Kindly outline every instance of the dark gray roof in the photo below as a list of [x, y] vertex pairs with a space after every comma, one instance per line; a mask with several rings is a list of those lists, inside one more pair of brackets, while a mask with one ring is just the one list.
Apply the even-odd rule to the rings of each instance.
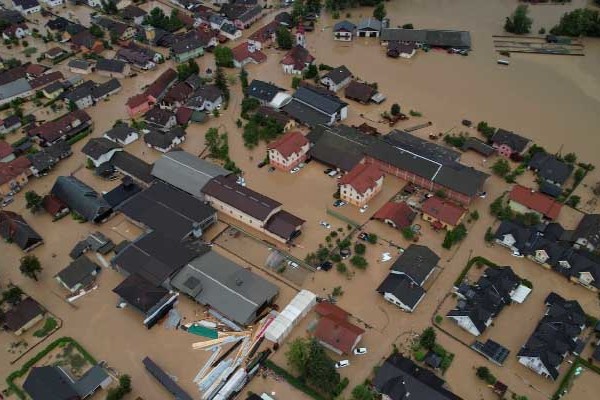
[[123, 73], [127, 64], [126, 62], [119, 60], [111, 60], [102, 58], [97, 61], [96, 66], [96, 71], [105, 71], [119, 73]]
[[489, 157], [497, 151], [493, 147], [478, 139], [472, 137], [468, 137], [465, 141], [464, 145], [462, 147], [462, 151], [472, 150], [487, 157]]
[[289, 103], [282, 107], [282, 111], [297, 121], [310, 127], [315, 127], [324, 124], [329, 124], [331, 120], [330, 116], [326, 115], [319, 111], [292, 98], [292, 99]]
[[95, 100], [97, 100], [106, 96], [113, 93], [121, 88], [121, 83], [115, 78], [113, 78], [108, 81], [97, 85], [92, 91], [92, 95]]
[[181, 150], [176, 150], [166, 154], [156, 161], [151, 172], [153, 176], [160, 179], [165, 182], [190, 194], [198, 197], [202, 196], [201, 190], [211, 179], [217, 176], [225, 176], [230, 174], [231, 172], [217, 165]]
[[75, 102], [79, 100], [92, 96], [92, 92], [96, 86], [95, 82], [91, 80], [88, 80], [73, 88], [67, 92], [62, 94], [65, 99]]
[[165, 235], [181, 240], [192, 232], [196, 224], [201, 224], [214, 216], [216, 212], [213, 208], [196, 198], [180, 190], [161, 182], [156, 182], [147, 189], [141, 192], [120, 206], [119, 210], [132, 219], [139, 222], [152, 229], [159, 231]]
[[249, 96], [265, 102], [270, 102], [280, 92], [285, 91], [285, 90], [271, 83], [255, 79], [250, 83], [247, 89], [246, 94]]
[[383, 28], [381, 34], [381, 41], [415, 42], [422, 43], [434, 47], [471, 48], [471, 41], [470, 32], [466, 31], [440, 30], [421, 30], [413, 29], [391, 28]]
[[557, 157], [543, 152], [538, 152], [534, 154], [529, 163], [529, 167], [537, 171], [537, 174], [542, 178], [546, 180], [551, 181], [561, 186], [570, 176], [574, 168], [574, 166], [563, 161]]
[[127, 200], [132, 197], [138, 193], [142, 190], [140, 186], [136, 185], [131, 177], [125, 176], [122, 183], [118, 186], [103, 195], [104, 198], [111, 207], [115, 208], [119, 206]]
[[142, 361], [145, 367], [160, 383], [163, 386], [178, 400], [193, 400], [193, 398], [188, 394], [166, 373], [155, 363], [148, 357], [145, 357]]
[[344, 31], [352, 32], [356, 29], [356, 25], [346, 20], [339, 22], [335, 24], [333, 28], [333, 32]]
[[491, 139], [492, 142], [499, 145], [508, 145], [514, 152], [521, 153], [525, 148], [530, 141], [530, 140], [513, 132], [512, 132], [499, 128], [494, 134]]
[[244, 325], [254, 322], [257, 313], [264, 305], [269, 303], [278, 294], [278, 288], [267, 280], [246, 269], [214, 251], [210, 251], [190, 261], [172, 280], [171, 284], [176, 288], [194, 298], [198, 302], [204, 305], [208, 305], [235, 322]]
[[548, 195], [554, 198], [558, 198], [562, 193], [563, 189], [559, 186], [554, 184], [547, 181], [541, 181], [539, 187], [539, 191], [544, 194]]
[[40, 235], [24, 220], [22, 216], [11, 211], [0, 210], [0, 235], [6, 240], [10, 240], [23, 250], [27, 250], [43, 241]]
[[16, 305], [11, 307], [10, 310], [5, 313], [4, 324], [11, 331], [17, 331], [23, 327], [32, 320], [40, 315], [44, 315], [45, 311], [40, 304], [30, 297], [28, 297]]
[[575, 240], [583, 238], [587, 240], [592, 246], [596, 247], [600, 246], [600, 214], [587, 214], [583, 216], [573, 234], [573, 237]]
[[122, 9], [121, 11], [121, 15], [122, 15], [124, 19], [133, 19], [137, 17], [141, 17], [147, 15], [146, 11], [136, 6], [132, 5], [128, 5], [128, 6]]
[[332, 115], [344, 108], [348, 104], [341, 100], [331, 92], [325, 93], [309, 86], [300, 86], [294, 95], [293, 94], [294, 99], [319, 111], [327, 115]]
[[95, 365], [87, 371], [84, 374], [81, 378], [74, 382], [73, 386], [76, 392], [83, 398], [84, 398], [92, 394], [95, 390], [99, 388], [102, 383], [109, 378], [108, 373], [99, 365]]
[[348, 68], [344, 65], [341, 66], [333, 69], [326, 73], [322, 78], [328, 78], [332, 80], [335, 84], [338, 84], [342, 82], [346, 79], [353, 76], [352, 75], [352, 74]]
[[357, 30], [377, 31], [381, 31], [382, 25], [381, 21], [371, 17], [363, 19], [358, 23], [357, 28]]
[[183, 54], [197, 49], [203, 47], [202, 42], [196, 38], [192, 37], [177, 41], [172, 45], [171, 50], [174, 54]]
[[123, 148], [120, 144], [116, 143], [113, 141], [103, 137], [98, 138], [92, 138], [86, 143], [82, 149], [82, 152], [86, 155], [94, 159], [97, 159], [113, 150]]
[[105, 132], [104, 135], [111, 139], [115, 141], [125, 141], [130, 134], [135, 133], [139, 134], [135, 128], [130, 127], [125, 124], [120, 124]]
[[152, 166], [139, 158], [126, 151], [119, 151], [114, 154], [110, 161], [110, 164], [123, 173], [141, 182], [148, 184], [154, 181], [154, 179], [151, 174]]
[[356, 129], [345, 125], [339, 125], [331, 128], [320, 126], [312, 130], [307, 137], [313, 145], [310, 150], [311, 157], [321, 162], [335, 167], [345, 171], [350, 171], [364, 156], [365, 150], [377, 140], [374, 137], [363, 134]]
[[221, 96], [222, 98], [222, 93], [220, 89], [215, 85], [203, 85], [198, 87], [194, 93], [190, 96], [191, 98], [188, 104], [193, 105], [207, 101], [216, 102]]
[[48, 366], [33, 367], [23, 384], [23, 388], [33, 400], [74, 400], [80, 398], [78, 393], [73, 386], [72, 380], [60, 367], [47, 365]]
[[57, 197], [71, 209], [75, 211], [87, 220], [94, 222], [98, 222], [109, 215], [112, 211], [109, 204], [91, 188], [73, 176], [59, 176], [50, 192]]
[[167, 149], [172, 146], [175, 139], [184, 137], [186, 135], [186, 131], [180, 127], [175, 127], [166, 132], [160, 131], [156, 129], [151, 129], [150, 132], [144, 135], [144, 142], [154, 147], [162, 149]]
[[300, 226], [306, 221], [286, 211], [282, 210], [273, 215], [267, 222], [265, 225], [266, 230], [282, 238], [287, 241], [293, 239], [298, 232]]
[[75, 59], [73, 59], [68, 62], [68, 66], [71, 68], [82, 69], [84, 70], [88, 69], [91, 65], [91, 63], [85, 60]]
[[175, 115], [172, 111], [166, 109], [162, 109], [158, 107], [154, 107], [147, 112], [144, 116], [144, 120], [149, 123], [161, 127], [165, 127], [169, 122]]
[[504, 363], [508, 357], [510, 350], [496, 342], [490, 339], [489, 339], [484, 343], [475, 341], [471, 347], [485, 356], [492, 361], [500, 365]]
[[119, 295], [122, 299], [142, 312], [147, 313], [163, 300], [169, 293], [166, 289], [156, 286], [142, 277], [136, 274], [131, 274], [126, 279], [113, 289], [113, 292]]
[[213, 197], [222, 202], [242, 212], [259, 220], [263, 221], [275, 210], [281, 206], [281, 203], [248, 188], [237, 184], [235, 176], [231, 175], [227, 177], [219, 176], [212, 179], [203, 187], [202, 192], [206, 195]]
[[18, 6], [20, 6], [25, 10], [31, 9], [32, 8], [37, 7], [41, 4], [36, 0], [13, 0], [13, 3]]
[[425, 290], [421, 286], [415, 285], [413, 281], [405, 275], [402, 275], [390, 273], [380, 285], [376, 291], [383, 295], [389, 293], [393, 295], [398, 299], [406, 306], [412, 309], [416, 306], [425, 294]]
[[84, 256], [80, 256], [57, 274], [57, 276], [68, 288], [72, 288], [79, 284], [80, 284], [84, 287], [88, 285], [94, 281], [96, 276], [100, 269], [98, 265], [97, 265], [88, 258]]
[[427, 247], [422, 245], [411, 244], [400, 256], [391, 267], [392, 271], [406, 275], [416, 284], [422, 286], [425, 280], [435, 268], [438, 264], [440, 257]]

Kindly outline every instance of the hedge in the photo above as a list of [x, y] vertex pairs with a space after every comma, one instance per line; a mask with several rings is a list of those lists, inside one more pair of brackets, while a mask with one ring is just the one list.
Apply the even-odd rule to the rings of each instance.
[[72, 145], [81, 140], [87, 136], [91, 133], [91, 129], [87, 129], [83, 131], [67, 140], [68, 145]]
[[52, 61], [53, 65], [55, 65], [74, 55], [76, 53], [70, 52], [68, 52], [64, 54], [53, 60]]
[[293, 375], [283, 368], [279, 366], [270, 360], [265, 360], [263, 364], [266, 367], [270, 369], [282, 377], [292, 386], [301, 391], [310, 397], [316, 400], [328, 400], [320, 394], [315, 390], [308, 386], [298, 378]]
[[556, 391], [552, 397], [553, 400], [561, 398], [561, 393], [567, 388], [577, 368], [581, 365], [600, 375], [600, 367], [592, 364], [585, 360], [580, 357], [577, 357], [566, 374], [561, 381], [559, 386]]
[[476, 257], [471, 258], [461, 272], [457, 279], [455, 281], [453, 286], [458, 287], [462, 282], [470, 270], [473, 264], [477, 263], [481, 263], [488, 266], [492, 267], [496, 267], [498, 265], [494, 263], [483, 257], [479, 256], [474, 256]]
[[20, 399], [26, 399], [26, 395], [14, 382], [14, 380], [24, 376], [29, 370], [32, 367], [44, 357], [56, 348], [69, 344], [71, 344], [80, 352], [84, 359], [93, 365], [97, 365], [97, 361], [76, 341], [70, 337], [61, 337], [50, 344], [31, 359], [24, 363], [20, 369], [13, 372], [5, 379], [10, 390]]

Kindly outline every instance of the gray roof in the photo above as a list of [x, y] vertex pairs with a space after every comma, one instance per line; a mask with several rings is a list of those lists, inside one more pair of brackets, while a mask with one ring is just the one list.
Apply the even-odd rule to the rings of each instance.
[[478, 139], [472, 137], [468, 137], [462, 147], [462, 151], [472, 150], [487, 157], [492, 155], [497, 151], [493, 147]]
[[134, 133], [139, 134], [135, 128], [130, 127], [125, 124], [119, 124], [110, 129], [103, 134], [114, 141], [125, 141], [129, 135]]
[[32, 88], [28, 81], [24, 77], [19, 79], [15, 80], [0, 86], [0, 100], [8, 99], [12, 97], [28, 91], [32, 90]]
[[23, 250], [27, 250], [43, 241], [40, 235], [24, 220], [22, 216], [11, 211], [4, 210], [0, 210], [0, 235], [6, 240], [10, 240]]
[[56, 275], [68, 288], [72, 288], [79, 284], [86, 286], [93, 282], [96, 274], [99, 270], [99, 267], [88, 258], [84, 256], [81, 256], [73, 261]]
[[509, 146], [514, 152], [521, 153], [525, 148], [530, 141], [529, 139], [510, 131], [499, 128], [494, 134], [491, 139], [492, 142], [496, 144]]
[[73, 59], [68, 62], [68, 67], [73, 68], [86, 70], [87, 69], [92, 65], [91, 63], [85, 60], [75, 59]]
[[155, 309], [157, 305], [161, 304], [169, 294], [169, 291], [150, 282], [136, 273], [130, 275], [117, 286], [113, 290], [119, 297], [137, 309], [145, 314], [148, 314]]
[[279, 92], [286, 91], [272, 83], [254, 79], [250, 84], [247, 89], [246, 94], [249, 96], [265, 102], [270, 102]]
[[300, 86], [292, 97], [297, 100], [327, 115], [332, 115], [340, 110], [348, 104], [341, 100], [331, 92], [325, 93], [315, 88], [304, 86]]
[[427, 247], [426, 246], [411, 244], [394, 263], [390, 269], [396, 272], [401, 273], [407, 276], [418, 285], [422, 285], [427, 277], [434, 269], [438, 264], [440, 257]]
[[100, 59], [96, 64], [96, 70], [101, 71], [106, 71], [110, 72], [123, 73], [127, 64], [126, 62], [119, 60]]
[[217, 176], [222, 176], [229, 175], [231, 172], [217, 165], [181, 150], [176, 150], [166, 154], [156, 161], [151, 173], [154, 177], [158, 178], [167, 183], [190, 194], [198, 197], [202, 196], [201, 190], [211, 179]]
[[573, 238], [576, 240], [581, 238], [585, 238], [592, 246], [596, 247], [600, 246], [600, 214], [587, 214], [583, 216], [573, 234]]
[[390, 293], [402, 302], [403, 304], [413, 310], [425, 294], [425, 290], [421, 286], [415, 285], [413, 281], [405, 275], [401, 275], [390, 273], [384, 280], [377, 289], [377, 292], [383, 295]]
[[154, 181], [154, 179], [151, 174], [152, 166], [139, 158], [125, 151], [119, 151], [114, 154], [110, 161], [110, 164], [127, 175], [144, 183], [149, 184]]
[[328, 78], [332, 80], [335, 84], [338, 84], [342, 82], [346, 79], [352, 77], [352, 74], [350, 70], [344, 65], [342, 65], [327, 72], [322, 78]]
[[80, 397], [74, 388], [71, 378], [59, 367], [55, 366], [48, 365], [39, 367], [33, 367], [29, 373], [23, 384], [23, 388], [33, 400], [69, 400]]
[[344, 31], [352, 32], [356, 29], [356, 25], [346, 20], [338, 22], [334, 25], [333, 32]]
[[264, 305], [269, 303], [278, 294], [278, 288], [267, 280], [246, 269], [214, 251], [209, 251], [188, 263], [172, 280], [171, 284], [176, 288], [192, 297], [201, 304], [208, 305], [234, 321], [244, 325], [254, 322], [257, 313]]
[[121, 88], [121, 83], [115, 78], [113, 78], [108, 81], [97, 85], [92, 91], [92, 95], [96, 101], [97, 100], [103, 97], [111, 94], [117, 91]]
[[118, 149], [122, 149], [121, 145], [113, 141], [103, 137], [90, 139], [84, 146], [81, 151], [86, 155], [96, 160], [102, 156], [114, 150]]
[[99, 365], [95, 365], [86, 372], [84, 374], [80, 379], [73, 383], [73, 387], [78, 394], [83, 398], [88, 396], [94, 392], [109, 376], [107, 372]]
[[321, 162], [335, 167], [345, 171], [350, 171], [364, 156], [365, 150], [369, 146], [376, 140], [373, 136], [365, 135], [354, 128], [344, 125], [339, 125], [335, 127], [329, 128], [320, 126], [312, 130], [308, 136], [309, 141], [314, 144], [310, 150], [311, 157]]
[[76, 102], [87, 97], [91, 97], [93, 91], [96, 86], [95, 82], [91, 80], [87, 80], [81, 84], [72, 88], [71, 90], [63, 94], [64, 98], [71, 101]]
[[75, 211], [89, 221], [98, 222], [105, 217], [109, 215], [112, 210], [108, 203], [90, 187], [85, 184], [73, 176], [59, 176], [56, 181], [51, 191], [51, 193], [57, 197], [71, 209]]
[[363, 19], [358, 23], [357, 27], [357, 30], [369, 30], [380, 31], [382, 27], [382, 25], [381, 21], [371, 17]]
[[393, 41], [417, 43], [422, 43], [434, 47], [471, 48], [471, 40], [470, 33], [466, 31], [438, 30], [423, 30], [413, 29], [391, 28], [382, 28], [380, 39], [383, 41]]
[[561, 185], [568, 179], [574, 169], [573, 165], [565, 162], [553, 155], [548, 154], [544, 152], [538, 152], [534, 154], [529, 163], [529, 167], [537, 171], [537, 174], [542, 178]]
[[282, 111], [297, 121], [310, 127], [314, 127], [325, 124], [329, 124], [331, 120], [331, 117], [293, 98], [289, 103], [282, 107]]
[[174, 127], [165, 132], [161, 131], [157, 129], [150, 129], [150, 132], [144, 135], [144, 142], [154, 147], [162, 149], [166, 149], [173, 145], [174, 139], [185, 137], [186, 131], [180, 127]]
[[193, 400], [193, 398], [188, 394], [175, 382], [171, 376], [166, 373], [153, 361], [149, 357], [145, 357], [142, 361], [146, 369], [152, 374], [154, 378], [160, 382], [160, 384], [176, 398], [176, 400]]

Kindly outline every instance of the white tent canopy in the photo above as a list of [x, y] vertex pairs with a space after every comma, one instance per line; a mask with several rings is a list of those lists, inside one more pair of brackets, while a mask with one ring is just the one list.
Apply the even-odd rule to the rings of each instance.
[[280, 343], [284, 340], [298, 322], [301, 319], [308, 314], [308, 313], [316, 303], [316, 295], [310, 291], [302, 290], [292, 300], [277, 316], [266, 329], [265, 334], [265, 338], [271, 342]]

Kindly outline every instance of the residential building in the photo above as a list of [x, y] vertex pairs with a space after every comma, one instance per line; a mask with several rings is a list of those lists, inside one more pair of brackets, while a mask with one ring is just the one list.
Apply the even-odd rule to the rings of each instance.
[[94, 167], [98, 167], [111, 159], [116, 152], [123, 151], [122, 146], [115, 142], [103, 137], [98, 138], [92, 138], [86, 143], [82, 149], [82, 151], [87, 157], [87, 159], [93, 163]]
[[11, 116], [5, 118], [4, 120], [0, 120], [0, 133], [4, 133], [5, 134], [13, 131], [22, 126], [21, 121], [19, 117], [15, 115], [9, 115]]
[[243, 34], [241, 30], [236, 27], [233, 23], [229, 22], [226, 22], [221, 25], [220, 32], [221, 35], [232, 41], [236, 40], [242, 37]]
[[141, 25], [143, 22], [145, 16], [147, 15], [146, 11], [134, 5], [131, 4], [122, 9], [120, 13], [124, 20], [132, 22], [136, 25]]
[[148, 86], [144, 93], [147, 97], [149, 102], [156, 104], [156, 103], [160, 102], [169, 89], [177, 80], [178, 74], [174, 69], [170, 68], [162, 73], [153, 83]]
[[74, 49], [80, 51], [84, 54], [92, 53], [97, 54], [101, 54], [105, 49], [102, 41], [98, 38], [91, 34], [89, 30], [85, 29], [75, 34], [70, 37], [71, 42]]
[[483, 156], [487, 157], [491, 157], [496, 151], [496, 149], [479, 139], [472, 137], [467, 137], [463, 146], [462, 145], [462, 150], [465, 151], [472, 150], [478, 153]]
[[352, 74], [345, 65], [343, 65], [329, 71], [320, 79], [320, 83], [328, 88], [331, 92], [336, 92], [344, 88], [351, 82], [352, 78]]
[[244, 42], [232, 49], [233, 55], [234, 66], [237, 68], [241, 68], [250, 63], [257, 64], [263, 63], [267, 60], [267, 56], [261, 51], [255, 48], [254, 45], [249, 42]]
[[421, 207], [422, 216], [423, 220], [430, 222], [434, 229], [439, 229], [452, 230], [461, 223], [468, 210], [453, 203], [437, 196], [432, 196], [424, 201]]
[[27, 297], [16, 305], [12, 306], [5, 314], [4, 317], [3, 326], [8, 330], [12, 332], [18, 337], [41, 321], [46, 313], [43, 307], [31, 297]]
[[388, 57], [395, 58], [399, 58], [397, 57], [408, 59], [412, 58], [416, 53], [416, 45], [411, 43], [411, 44], [404, 43], [397, 41], [389, 41], [387, 45], [386, 54]]
[[315, 311], [320, 317], [313, 333], [313, 335], [321, 345], [339, 355], [350, 355], [359, 344], [365, 331], [348, 320], [351, 315], [336, 305], [331, 303], [323, 302], [316, 305]]
[[263, 49], [271, 46], [275, 43], [277, 30], [278, 30], [281, 24], [275, 20], [263, 26], [253, 33], [248, 37], [248, 43], [254, 46], [255, 49], [259, 51]]
[[411, 226], [417, 214], [409, 205], [403, 202], [396, 203], [394, 202], [388, 202], [381, 207], [378, 211], [376, 211], [372, 218], [381, 221], [394, 228], [400, 230]]
[[262, 5], [255, 5], [251, 7], [237, 3], [235, 4], [223, 4], [221, 7], [220, 13], [233, 22], [234, 25], [239, 29], [246, 29], [263, 16], [263, 9]]
[[288, 52], [282, 60], [281, 63], [283, 70], [283, 72], [287, 74], [300, 75], [312, 64], [313, 64], [315, 59], [303, 46], [297, 45]]
[[33, 95], [34, 91], [30, 83], [25, 78], [21, 78], [5, 84], [0, 86], [0, 106], [11, 102], [14, 100], [27, 98]]
[[5, 196], [9, 193], [22, 188], [28, 183], [28, 179], [31, 174], [30, 168], [31, 164], [27, 157], [21, 156], [11, 161], [4, 163], [0, 163], [0, 196]]
[[67, 215], [70, 211], [68, 207], [54, 195], [50, 194], [43, 197], [42, 203], [42, 207], [51, 217], [52, 215], [53, 220], [57, 220]]
[[157, 63], [160, 63], [164, 58], [161, 54], [149, 48], [139, 46], [133, 42], [130, 42], [127, 47], [121, 47], [117, 52], [115, 57], [120, 60], [125, 61], [131, 64], [133, 69], [144, 71], [152, 70], [156, 67]]
[[28, 154], [27, 157], [31, 164], [30, 169], [33, 175], [37, 177], [45, 175], [56, 165], [62, 160], [72, 155], [71, 146], [65, 141], [59, 141], [47, 147], [42, 148], [39, 152], [32, 154]]
[[16, 158], [15, 156], [13, 147], [10, 144], [3, 140], [0, 140], [0, 163], [6, 163], [12, 161]]
[[147, 112], [144, 116], [144, 121], [150, 126], [160, 130], [166, 131], [174, 127], [177, 123], [175, 114], [169, 110], [163, 109], [159, 107], [154, 107]]
[[23, 384], [23, 388], [32, 400], [43, 400], [47, 399], [50, 392], [55, 400], [82, 400], [88, 398], [101, 389], [106, 389], [110, 386], [112, 379], [110, 375], [99, 365], [93, 366], [89, 369], [78, 379], [74, 378], [61, 367], [52, 365], [46, 365], [32, 368]]
[[197, 88], [186, 103], [186, 107], [198, 111], [204, 111], [211, 112], [220, 108], [223, 101], [223, 95], [220, 89], [215, 85], [203, 85]]
[[278, 294], [279, 290], [274, 284], [234, 262], [213, 250], [209, 250], [190, 261], [170, 280], [173, 287], [191, 297], [198, 303], [210, 307], [233, 322], [243, 326], [254, 323], [274, 301]]
[[534, 190], [520, 185], [515, 185], [510, 192], [508, 196], [509, 200], [508, 204], [511, 210], [520, 214], [532, 213], [549, 220], [553, 220], [557, 218], [563, 205], [552, 198]]
[[375, 90], [372, 86], [365, 83], [352, 80], [345, 89], [344, 94], [346, 98], [356, 101], [362, 104], [367, 104], [371, 102], [377, 94], [377, 90]]
[[277, 86], [272, 83], [254, 79], [248, 87], [246, 92], [247, 96], [257, 99], [260, 103], [262, 105], [270, 106], [272, 108], [278, 109], [285, 105], [291, 101], [291, 96], [285, 92], [286, 90]]
[[179, 63], [183, 63], [188, 61], [188, 60], [202, 56], [204, 53], [204, 46], [198, 39], [194, 38], [188, 38], [174, 43], [171, 48], [171, 54], [175, 59]]
[[74, 73], [78, 74], [82, 74], [84, 75], [93, 72], [93, 68], [94, 64], [88, 61], [84, 60], [77, 59], [73, 59], [68, 62], [68, 64], [69, 70]]
[[80, 110], [88, 108], [94, 105], [93, 91], [96, 86], [95, 82], [91, 80], [87, 80], [81, 84], [72, 88], [61, 96], [68, 103], [72, 103]]
[[175, 127], [165, 132], [157, 129], [150, 129], [150, 131], [144, 135], [144, 141], [147, 145], [147, 146], [163, 153], [170, 151], [176, 148], [185, 141], [186, 131], [179, 127]]
[[312, 159], [341, 171], [349, 171], [362, 161], [367, 147], [376, 139], [374, 137], [366, 135], [355, 128], [343, 124], [332, 127], [319, 125], [312, 129], [307, 136], [311, 146], [309, 154]]
[[178, 82], [170, 89], [164, 97], [159, 105], [163, 109], [167, 109], [172, 111], [178, 109], [189, 99], [192, 94], [194, 90], [188, 83], [184, 82]]
[[299, 235], [304, 222], [305, 221], [283, 210], [281, 203], [236, 183], [236, 178], [233, 174], [226, 177], [218, 176], [209, 181], [202, 189], [206, 201], [216, 209], [229, 217], [242, 222], [272, 238], [284, 243], [289, 242]]
[[426, 292], [422, 286], [431, 275], [436, 268], [440, 258], [426, 246], [411, 244], [394, 263], [387, 277], [380, 285], [377, 290], [387, 301], [408, 312], [413, 312], [424, 297]]
[[542, 151], [534, 153], [528, 164], [528, 168], [536, 172], [539, 177], [550, 184], [560, 187], [565, 183], [570, 176], [574, 168], [573, 164], [569, 164], [556, 156], [548, 154]]
[[267, 147], [270, 166], [271, 165], [284, 171], [289, 171], [297, 166], [306, 160], [309, 149], [309, 143], [305, 136], [300, 132], [296, 131], [292, 131], [285, 134], [273, 142], [269, 143]]
[[23, 252], [29, 252], [43, 243], [43, 240], [39, 234], [24, 220], [22, 216], [11, 211], [2, 210], [0, 213], [0, 235], [5, 241], [16, 244]]
[[517, 354], [518, 362], [546, 378], [556, 381], [560, 373], [559, 369], [566, 356], [576, 350], [579, 341], [579, 337], [585, 326], [586, 316], [578, 302], [574, 300], [567, 300], [552, 291], [545, 300], [546, 312], [529, 339]]
[[68, 139], [88, 129], [92, 128], [92, 121], [89, 115], [84, 110], [78, 110], [69, 113], [53, 121], [46, 122], [39, 126], [30, 129], [27, 133], [28, 136], [36, 138], [41, 145], [45, 147], [49, 146], [61, 140]]
[[63, 93], [64, 89], [64, 84], [61, 82], [55, 82], [47, 86], [42, 89], [42, 92], [44, 96], [45, 97], [52, 100], [56, 98], [61, 94]]
[[438, 48], [453, 48], [469, 50], [471, 47], [471, 41], [470, 32], [464, 31], [420, 29], [386, 28], [382, 28], [380, 39], [383, 44], [389, 44], [391, 42], [398, 42], [404, 44], [413, 45], [419, 48], [423, 46]]
[[269, 119], [274, 121], [282, 127], [284, 132], [287, 132], [297, 127], [296, 121], [287, 115], [281, 112], [267, 106], [260, 106], [253, 114], [258, 115], [266, 119]]
[[81, 256], [73, 261], [56, 275], [55, 278], [62, 286], [72, 294], [76, 293], [81, 289], [89, 288], [95, 281], [97, 276], [101, 271], [100, 267], [85, 256]]
[[151, 184], [154, 180], [151, 174], [152, 166], [139, 158], [125, 151], [115, 153], [115, 154], [110, 161], [110, 165], [117, 171], [130, 178], [135, 182], [143, 187], [146, 187]]
[[72, 210], [88, 221], [95, 223], [100, 223], [107, 219], [112, 214], [112, 209], [100, 195], [91, 188], [73, 176], [59, 176], [52, 188], [51, 193], [55, 196]]
[[368, 164], [358, 164], [339, 180], [339, 185], [340, 199], [350, 204], [361, 207], [365, 205], [375, 196], [380, 192], [383, 186], [384, 174], [377, 166]]
[[361, 20], [356, 27], [356, 37], [365, 37], [367, 38], [372, 37], [379, 37], [381, 32], [382, 25], [381, 21], [371, 17]]
[[5, 28], [2, 32], [2, 37], [4, 40], [17, 39], [22, 39], [31, 34], [28, 27], [25, 23], [19, 23], [17, 24], [12, 24]]
[[130, 74], [130, 65], [124, 61], [116, 60], [111, 60], [102, 58], [97, 61], [95, 69], [99, 75], [113, 78], [115, 77], [120, 78], [124, 78]]
[[105, 99], [117, 93], [121, 90], [121, 84], [115, 77], [103, 83], [97, 84], [92, 90], [92, 97], [95, 102]]
[[572, 234], [572, 239], [577, 247], [584, 248], [592, 252], [600, 248], [600, 214], [585, 214], [582, 218]]
[[155, 103], [149, 99], [145, 93], [142, 93], [129, 98], [126, 103], [126, 107], [128, 114], [132, 118], [136, 116], [147, 112]]
[[14, 9], [26, 15], [37, 13], [41, 11], [41, 6], [37, 0], [12, 0], [13, 5]]
[[333, 30], [334, 40], [343, 41], [351, 41], [356, 31], [356, 25], [346, 20], [335, 23]]
[[315, 127], [318, 125], [332, 125], [347, 118], [348, 112], [348, 104], [344, 102], [328, 90], [306, 84], [299, 87], [293, 96], [291, 101], [281, 108], [282, 110], [300, 123], [304, 124], [311, 127]]
[[112, 40], [116, 39], [118, 41], [126, 41], [134, 38], [136, 34], [137, 30], [133, 27], [128, 25], [121, 22], [116, 21], [106, 17], [96, 17], [92, 19], [94, 23], [103, 29], [108, 37]]
[[123, 146], [130, 144], [139, 139], [139, 133], [136, 129], [132, 128], [125, 124], [119, 124], [104, 133], [104, 138], [108, 139]]
[[286, 27], [286, 28], [290, 29], [292, 27], [293, 23], [293, 19], [289, 12], [281, 12], [274, 17], [274, 21], [278, 22], [280, 26]]
[[209, 162], [194, 155], [181, 150], [175, 150], [165, 154], [155, 162], [151, 172], [153, 176], [170, 185], [201, 199], [203, 199], [202, 188], [212, 179], [218, 176], [226, 176], [232, 173], [217, 165]]
[[498, 128], [491, 139], [492, 145], [497, 151], [501, 155], [505, 157], [518, 156], [522, 155], [530, 142], [530, 140], [513, 132]]

